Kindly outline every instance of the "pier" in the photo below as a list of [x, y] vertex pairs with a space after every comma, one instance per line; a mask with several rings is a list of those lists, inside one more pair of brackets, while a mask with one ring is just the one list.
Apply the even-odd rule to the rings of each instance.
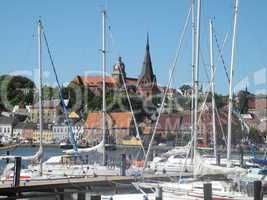
[[80, 200], [86, 199], [85, 198], [86, 193], [90, 193], [92, 195], [98, 195], [103, 194], [103, 191], [107, 192], [116, 193], [120, 191], [127, 191], [132, 182], [140, 181], [145, 179], [162, 180], [170, 180], [170, 177], [162, 175], [154, 176], [156, 175], [148, 175], [143, 177], [125, 176], [111, 176], [103, 177], [105, 176], [93, 177], [74, 178], [66, 179], [68, 178], [55, 180], [51, 179], [49, 180], [29, 181], [21, 182], [19, 186], [14, 187], [12, 181], [4, 183], [0, 185], [0, 199], [13, 199], [30, 198], [39, 197], [58, 196], [60, 200], [63, 200], [66, 194], [77, 194], [77, 199]]

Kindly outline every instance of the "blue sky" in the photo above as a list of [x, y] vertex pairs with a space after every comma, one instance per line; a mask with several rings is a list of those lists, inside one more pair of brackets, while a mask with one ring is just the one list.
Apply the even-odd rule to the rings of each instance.
[[[145, 47], [146, 33], [150, 33], [150, 45], [153, 67], [159, 84], [166, 85], [168, 78], [168, 69], [174, 58], [175, 52], [178, 46], [178, 41], [187, 15], [191, 0], [171, 0], [167, 1], [139, 0], [132, 1], [118, 0], [82, 0], [76, 1], [56, 0], [48, 0], [44, 1], [38, 0], [10, 0], [1, 2], [0, 7], [0, 74], [12, 73], [17, 74], [26, 74], [34, 80], [37, 60], [36, 47], [37, 42], [36, 33], [36, 22], [41, 15], [61, 82], [65, 83], [71, 80], [78, 74], [82, 75], [90, 73], [95, 73], [100, 70], [101, 59], [99, 50], [101, 46], [101, 17], [100, 13], [105, 4], [108, 12], [108, 22], [111, 28], [108, 40], [108, 72], [112, 71], [112, 66], [116, 61], [118, 56], [121, 55], [126, 66], [126, 71], [129, 76], [137, 77], [140, 73], [143, 60]], [[267, 31], [266, 27], [267, 21], [267, 16], [266, 12], [267, 2], [263, 0], [252, 1], [240, 0], [240, 10], [238, 18], [238, 33], [234, 85], [238, 88], [243, 88], [247, 85], [250, 90], [256, 92], [266, 92], [267, 67]], [[230, 32], [223, 54], [228, 67], [230, 63], [231, 33], [232, 27], [233, 0], [204, 0], [202, 7], [201, 38], [201, 54], [200, 79], [205, 86], [208, 80], [206, 74], [209, 73], [208, 22], [209, 17], [215, 17], [215, 27], [216, 35], [221, 46], [226, 33]], [[172, 86], [177, 87], [184, 83], [191, 83], [191, 31], [189, 25], [182, 50], [182, 56], [177, 66], [174, 80]], [[216, 81], [216, 90], [223, 93], [227, 93], [227, 82], [221, 61], [217, 62], [218, 50], [214, 44], [215, 62], [217, 66]], [[55, 82], [47, 56], [46, 49], [44, 49], [44, 62], [46, 73], [46, 83], [52, 84]]]

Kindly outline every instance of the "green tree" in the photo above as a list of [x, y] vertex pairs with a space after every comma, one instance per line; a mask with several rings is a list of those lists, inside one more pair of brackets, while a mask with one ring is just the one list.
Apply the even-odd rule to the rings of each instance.
[[[216, 107], [219, 109], [223, 107], [224, 105], [224, 98], [225, 98], [224, 96], [217, 93], [214, 93], [215, 103]], [[212, 102], [212, 94], [210, 91], [208, 94], [207, 102]]]
[[183, 93], [186, 91], [192, 90], [192, 87], [190, 85], [184, 84], [179, 88]]
[[11, 110], [13, 106], [17, 105], [21, 105], [23, 106], [28, 105], [33, 103], [33, 98], [35, 86], [33, 82], [33, 81], [26, 77], [20, 76], [1, 75], [3, 76], [0, 76], [0, 85], [1, 103], [7, 110]]
[[249, 96], [251, 95], [247, 90], [243, 91], [243, 90], [239, 92], [239, 109], [241, 114], [244, 114], [248, 112], [248, 104]]
[[250, 141], [256, 144], [263, 143], [264, 139], [263, 141], [262, 138], [260, 134], [256, 128], [255, 127], [251, 127], [249, 133], [249, 137]]

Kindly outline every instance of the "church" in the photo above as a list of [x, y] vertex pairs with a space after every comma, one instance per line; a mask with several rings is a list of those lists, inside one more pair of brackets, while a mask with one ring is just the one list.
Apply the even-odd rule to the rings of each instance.
[[[117, 63], [113, 66], [113, 70], [111, 75], [105, 77], [106, 87], [112, 90], [119, 90], [123, 91], [126, 85], [128, 92], [140, 94], [143, 98], [149, 98], [156, 94], [157, 94], [161, 91], [157, 85], [157, 82], [155, 74], [153, 72], [152, 62], [151, 59], [149, 43], [149, 37], [147, 34], [147, 39], [146, 43], [145, 54], [141, 72], [138, 78], [127, 77], [126, 68], [123, 62], [121, 57], [119, 57]], [[81, 76], [77, 75], [73, 82], [83, 85], [90, 89], [95, 95], [101, 95], [102, 91], [102, 76]]]

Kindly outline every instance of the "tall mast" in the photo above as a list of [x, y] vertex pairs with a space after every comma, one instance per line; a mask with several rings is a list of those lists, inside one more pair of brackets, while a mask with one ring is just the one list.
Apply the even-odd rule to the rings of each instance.
[[212, 123], [213, 133], [214, 151], [214, 156], [216, 159], [217, 153], [217, 149], [216, 132], [215, 115], [215, 83], [214, 85], [215, 79], [215, 67], [213, 57], [213, 23], [211, 18], [209, 21], [209, 28], [210, 46], [210, 56], [211, 74], [211, 80], [212, 98]]
[[[39, 123], [40, 141], [40, 149], [44, 148], [43, 147], [42, 145], [43, 127], [43, 108], [42, 91], [42, 38], [42, 23], [40, 19], [38, 22], [38, 59], [39, 77]], [[42, 156], [40, 159], [40, 174], [42, 175], [43, 168], [42, 165]]]
[[239, 1], [237, 0], [235, 0], [234, 15], [233, 32], [232, 43], [231, 58], [230, 73], [229, 92], [229, 97], [228, 116], [228, 129], [227, 148], [227, 167], [230, 167], [231, 151], [231, 134], [232, 136], [231, 129], [232, 116], [233, 98], [233, 93], [232, 89], [233, 79], [234, 68], [233, 70], [235, 57], [236, 39], [236, 31], [237, 21], [238, 7]]
[[[194, 138], [194, 104], [195, 79], [195, 43], [196, 39], [195, 24], [195, 0], [192, 0], [191, 12], [192, 24], [192, 85], [191, 102], [191, 138]], [[193, 159], [193, 153], [190, 155], [192, 156], [191, 158]]]
[[107, 165], [106, 146], [106, 88], [105, 84], [106, 66], [106, 12], [104, 9], [102, 12], [102, 51], [101, 49], [102, 55], [102, 134], [104, 147], [103, 148], [103, 165], [105, 166]]
[[196, 33], [195, 50], [195, 78], [194, 101], [195, 106], [194, 107], [194, 124], [193, 129], [194, 133], [193, 144], [193, 151], [195, 154], [197, 146], [197, 141], [198, 117], [198, 87], [199, 81], [198, 83], [199, 77], [199, 58], [200, 40], [200, 20], [201, 4], [201, 0], [198, 0], [197, 7], [197, 14], [196, 29]]

